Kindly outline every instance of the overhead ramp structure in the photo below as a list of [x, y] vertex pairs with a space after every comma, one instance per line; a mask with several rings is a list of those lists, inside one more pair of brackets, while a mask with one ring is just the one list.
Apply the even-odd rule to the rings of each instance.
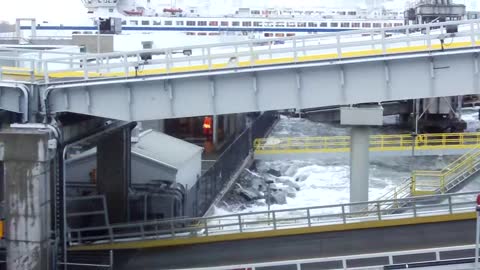
[[[16, 71], [3, 66], [2, 76], [17, 76], [22, 83], [35, 85], [41, 93], [44, 113], [69, 112], [123, 120], [147, 120], [272, 110], [317, 108], [328, 106], [447, 96], [454, 96], [480, 93], [478, 54], [480, 50], [480, 20], [470, 20], [421, 25], [353, 31], [306, 36], [166, 49], [100, 54], [46, 56], [45, 52], [17, 61], [17, 66], [26, 70]], [[446, 34], [446, 26], [457, 25], [460, 32], [453, 34]], [[142, 61], [142, 54], [152, 54], [152, 60]], [[272, 45], [277, 40], [283, 41], [283, 45]]]

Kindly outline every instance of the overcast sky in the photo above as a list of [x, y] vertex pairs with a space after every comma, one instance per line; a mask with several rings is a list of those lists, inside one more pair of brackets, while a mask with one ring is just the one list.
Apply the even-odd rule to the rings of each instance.
[[[41, 20], [47, 19], [51, 21], [70, 22], [75, 22], [85, 17], [86, 10], [80, 0], [2, 0], [0, 12], [0, 20], [5, 20], [10, 22], [14, 22], [15, 18], [22, 17], [34, 17]], [[299, 5], [308, 6], [311, 2], [318, 6], [341, 2], [350, 3], [358, 3], [360, 0], [254, 0], [252, 2], [260, 5], [289, 6], [298, 7]], [[480, 0], [455, 0], [461, 3], [465, 1], [475, 3]], [[206, 0], [183, 0], [186, 2], [201, 2]], [[253, 0], [244, 0], [248, 6]], [[226, 0], [210, 0], [213, 2], [223, 2]], [[405, 0], [394, 0], [400, 3], [405, 2]], [[152, 0], [152, 2], [156, 2], [158, 0]], [[164, 2], [165, 0], [159, 0]]]

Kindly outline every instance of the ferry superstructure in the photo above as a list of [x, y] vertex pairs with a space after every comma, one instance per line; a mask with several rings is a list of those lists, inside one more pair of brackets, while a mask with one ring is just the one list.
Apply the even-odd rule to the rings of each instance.
[[[223, 36], [227, 35], [265, 37], [280, 37], [327, 32], [333, 32], [357, 29], [370, 29], [400, 26], [404, 24], [402, 11], [370, 10], [363, 8], [340, 9], [312, 8], [308, 9], [276, 8], [238, 8], [233, 14], [206, 16], [196, 7], [189, 7], [179, 8], [166, 5], [160, 9], [147, 8], [119, 0], [81, 0], [88, 11], [88, 19], [79, 24], [69, 24], [53, 23], [49, 21], [42, 21], [36, 25], [37, 36], [68, 36], [74, 34], [94, 34], [99, 30], [98, 21], [107, 18], [115, 18], [121, 25], [121, 32], [126, 34], [139, 33], [180, 32], [190, 36]], [[21, 29], [27, 31], [32, 27], [29, 25], [22, 25]], [[147, 0], [147, 5], [150, 5], [150, 0]]]

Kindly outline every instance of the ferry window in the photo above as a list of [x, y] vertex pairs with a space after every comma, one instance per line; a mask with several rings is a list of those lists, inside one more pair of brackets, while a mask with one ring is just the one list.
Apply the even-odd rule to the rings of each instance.
[[275, 23], [271, 22], [268, 21], [264, 23], [264, 26], [268, 27], [272, 27], [275, 25], [273, 24]]
[[276, 27], [285, 27], [285, 23], [283, 22], [276, 22]]
[[204, 32], [200, 32], [196, 35], [202, 36], [206, 36], [208, 34]]
[[187, 26], [195, 26], [196, 24], [196, 22], [194, 21], [187, 21], [186, 25], [187, 23]]
[[358, 23], [352, 23], [352, 28], [360, 28], [361, 24], [357, 22]]
[[308, 25], [308, 27], [316, 27], [319, 25], [317, 23], [309, 22]]
[[284, 34], [282, 33], [277, 33], [276, 32], [275, 37], [284, 37]]
[[273, 37], [273, 33], [264, 33], [264, 36], [267, 37]]
[[164, 21], [164, 25], [169, 26], [173, 25], [172, 21]]
[[150, 22], [146, 20], [143, 20], [142, 23], [142, 25], [150, 25]]
[[394, 23], [394, 26], [397, 27], [404, 25], [401, 23]]
[[295, 27], [295, 22], [287, 22], [286, 25], [288, 27]]
[[349, 28], [350, 27], [350, 23], [346, 22], [342, 22], [341, 25], [341, 27], [345, 28]]
[[242, 26], [247, 27], [251, 27], [252, 26], [252, 22], [248, 21], [244, 21], [246, 22], [242, 22]]
[[321, 22], [323, 23], [320, 23], [320, 27], [326, 27], [329, 25], [325, 22]]
[[371, 28], [371, 23], [362, 23], [362, 28]]
[[130, 25], [138, 25], [138, 21], [134, 20], [131, 20], [130, 23]]
[[262, 27], [263, 23], [264, 22], [254, 22], [254, 26], [257, 27]]
[[205, 21], [198, 21], [198, 26], [207, 26], [207, 22]]
[[337, 14], [342, 15], [346, 15], [346, 12], [344, 11], [338, 11]]
[[260, 10], [252, 10], [251, 13], [253, 15], [260, 15]]
[[333, 22], [329, 25], [332, 27], [338, 27], [338, 23], [334, 22]]
[[392, 27], [392, 23], [384, 23], [384, 27]]
[[127, 23], [127, 21], [123, 20], [122, 23], [122, 25], [126, 25]]
[[154, 19], [153, 24], [154, 25], [161, 25], [161, 21], [155, 21]]
[[184, 21], [176, 21], [176, 25], [179, 26], [183, 26], [184, 25]]
[[376, 28], [381, 28], [381, 23], [373, 23], [373, 27]]
[[209, 24], [209, 26], [218, 26], [218, 21], [210, 21]]
[[354, 15], [356, 15], [356, 11], [348, 11], [348, 15], [356, 16]]
[[300, 22], [296, 25], [299, 27], [306, 27], [306, 23], [304, 22]]
[[234, 21], [233, 23], [232, 21], [232, 26], [240, 26], [240, 22], [236, 21]]
[[287, 37], [295, 36], [295, 33], [287, 33]]
[[228, 26], [228, 24], [229, 26], [228, 21], [222, 21], [221, 24], [221, 26]]
[[196, 34], [193, 32], [188, 32], [185, 34], [189, 35], [193, 35], [192, 36]]

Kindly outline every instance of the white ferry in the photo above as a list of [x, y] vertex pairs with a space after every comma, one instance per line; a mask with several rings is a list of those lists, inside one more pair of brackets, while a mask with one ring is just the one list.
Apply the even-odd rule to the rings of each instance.
[[[199, 7], [178, 7], [172, 3], [155, 6], [148, 0], [142, 5], [130, 0], [82, 0], [88, 15], [84, 23], [78, 24], [60, 24], [47, 21], [36, 22], [36, 35], [41, 36], [67, 36], [78, 34], [96, 34], [99, 29], [101, 33], [122, 33], [126, 34], [137, 33], [180, 32], [190, 36], [211, 36], [230, 35], [256, 37], [283, 37], [324, 32], [332, 32], [359, 29], [370, 29], [402, 26], [404, 23], [402, 11], [387, 10], [383, 7], [342, 9], [322, 8], [297, 9], [289, 8], [240, 8], [222, 15], [213, 15], [207, 16]], [[30, 31], [32, 26], [28, 24], [22, 24], [21, 29], [25, 32]]]

